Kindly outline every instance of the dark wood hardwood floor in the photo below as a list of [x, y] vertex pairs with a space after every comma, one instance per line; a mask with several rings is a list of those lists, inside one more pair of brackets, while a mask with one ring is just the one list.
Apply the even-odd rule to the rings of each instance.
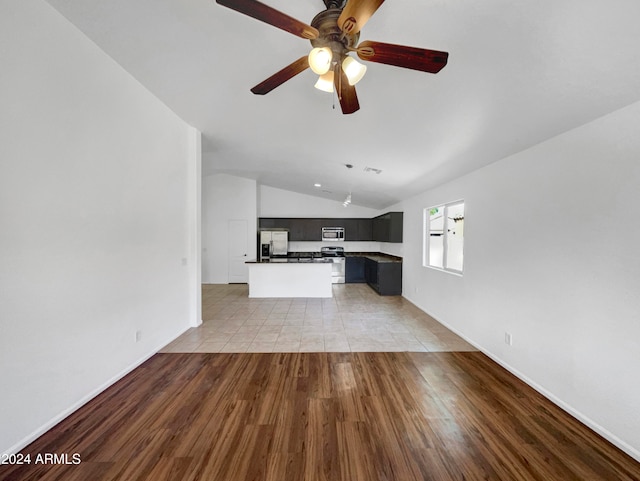
[[[31, 454], [32, 465], [0, 466], [0, 480], [81, 481], [131, 480], [212, 481], [270, 480], [275, 481], [369, 481], [458, 480], [553, 481], [640, 480], [640, 465], [479, 352], [417, 353], [376, 353], [158, 354], [23, 450], [23, 454]], [[32, 461], [41, 453], [80, 454], [81, 463], [64, 465], [36, 464]]]

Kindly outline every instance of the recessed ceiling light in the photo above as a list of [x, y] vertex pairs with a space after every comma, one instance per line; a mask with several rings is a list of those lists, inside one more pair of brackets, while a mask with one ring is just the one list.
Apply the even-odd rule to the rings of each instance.
[[321, 184], [320, 183], [316, 183], [315, 182], [314, 187], [319, 188], [321, 187]]

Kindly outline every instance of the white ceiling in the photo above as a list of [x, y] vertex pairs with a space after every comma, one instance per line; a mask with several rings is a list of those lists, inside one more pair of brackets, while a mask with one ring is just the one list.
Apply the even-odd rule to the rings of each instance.
[[[352, 115], [343, 115], [333, 96], [314, 89], [315, 75], [308, 69], [265, 96], [254, 96], [249, 89], [309, 51], [309, 42], [207, 0], [47, 0], [51, 4], [176, 113], [203, 133], [203, 174], [222, 172], [255, 179], [266, 185], [342, 201], [348, 192], [353, 192], [353, 204], [382, 209], [398, 201], [531, 146], [640, 99], [640, 3], [636, 0], [425, 0], [387, 1], [361, 31], [361, 39], [408, 45], [450, 52], [448, 66], [435, 75], [369, 62], [366, 77], [356, 86], [361, 109]], [[322, 0], [264, 0], [269, 5], [308, 24], [324, 6]], [[381, 174], [364, 172], [365, 166], [383, 170]], [[315, 181], [323, 184], [321, 190], [313, 187]]]

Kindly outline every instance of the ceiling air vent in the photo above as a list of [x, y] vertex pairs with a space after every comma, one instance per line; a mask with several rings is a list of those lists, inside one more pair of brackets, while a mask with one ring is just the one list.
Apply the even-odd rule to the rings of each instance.
[[379, 174], [383, 171], [382, 170], [369, 167], [365, 167], [364, 170], [366, 172], [371, 172], [377, 174]]

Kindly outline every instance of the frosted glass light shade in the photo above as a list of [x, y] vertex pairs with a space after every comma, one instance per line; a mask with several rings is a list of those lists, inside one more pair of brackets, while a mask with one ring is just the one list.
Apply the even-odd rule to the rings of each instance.
[[322, 75], [329, 71], [331, 65], [332, 57], [332, 52], [330, 48], [326, 47], [318, 47], [312, 49], [308, 57], [309, 65], [312, 71], [318, 75]]
[[347, 76], [348, 82], [352, 86], [359, 82], [364, 76], [366, 72], [367, 67], [349, 56], [346, 56], [342, 63], [342, 67], [345, 74]]
[[330, 93], [334, 92], [334, 74], [333, 70], [331, 70], [320, 76], [314, 86], [318, 89]]

